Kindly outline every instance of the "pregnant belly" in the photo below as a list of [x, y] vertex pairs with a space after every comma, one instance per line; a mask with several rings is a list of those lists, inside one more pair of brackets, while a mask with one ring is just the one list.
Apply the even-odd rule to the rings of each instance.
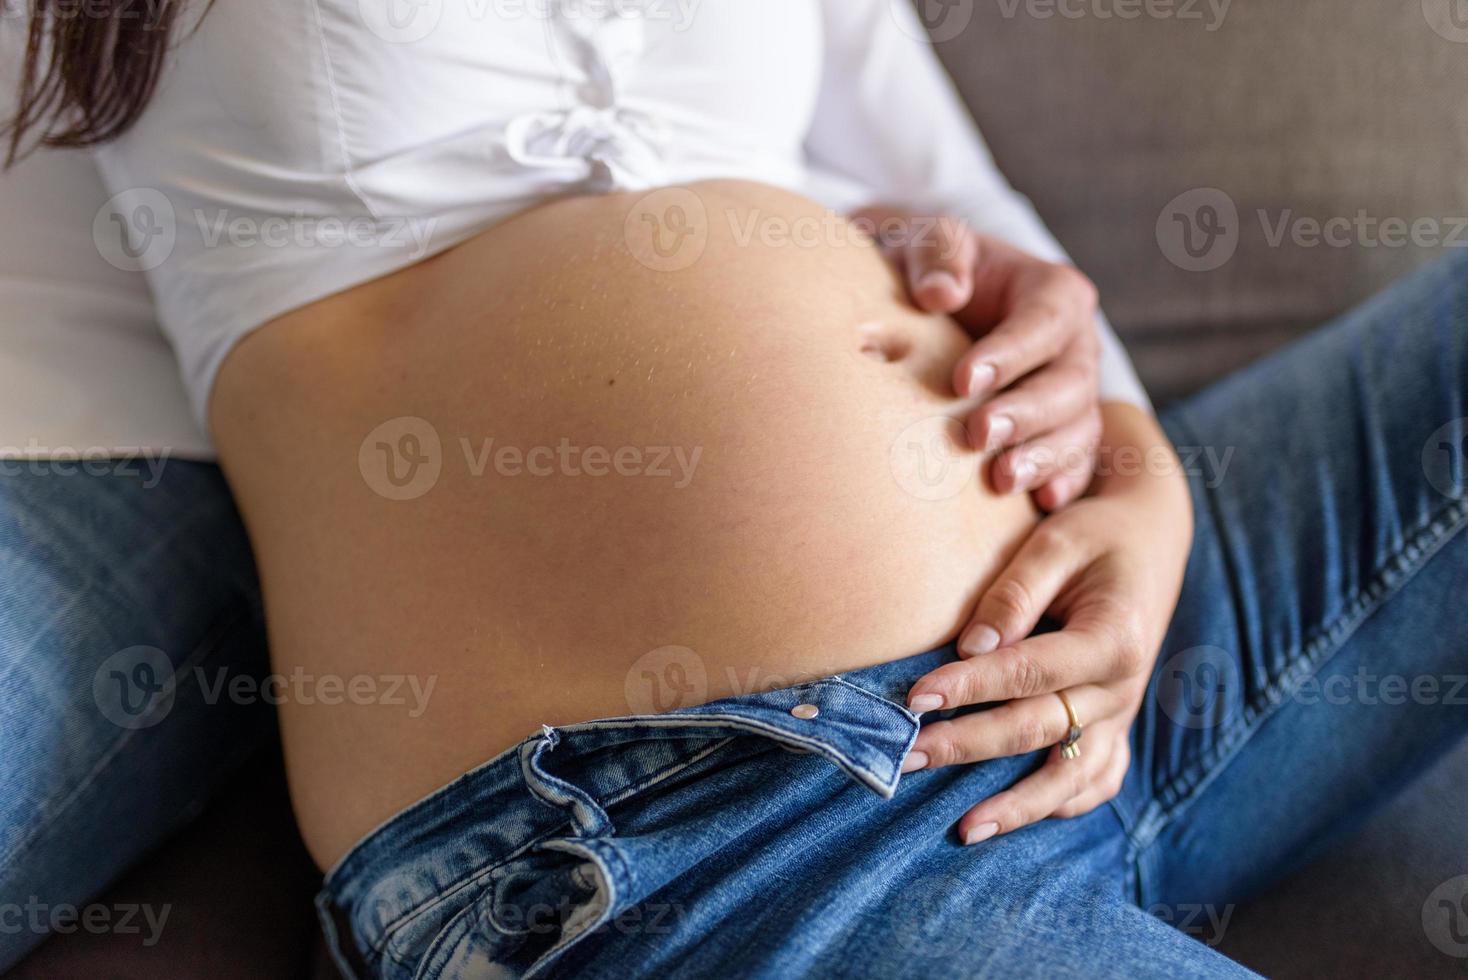
[[226, 361], [211, 404], [216, 438], [257, 549], [277, 670], [286, 681], [281, 709], [293, 794], [310, 849], [326, 865], [381, 819], [524, 737], [538, 726], [670, 708], [864, 666], [936, 646], [956, 634], [977, 594], [1036, 519], [1026, 498], [991, 495], [956, 423], [972, 406], [951, 396], [948, 373], [969, 340], [950, 320], [916, 313], [880, 255], [864, 239], [805, 199], [758, 185], [717, 182], [657, 193], [565, 199], [530, 211], [428, 262], [287, 316], [248, 337]]

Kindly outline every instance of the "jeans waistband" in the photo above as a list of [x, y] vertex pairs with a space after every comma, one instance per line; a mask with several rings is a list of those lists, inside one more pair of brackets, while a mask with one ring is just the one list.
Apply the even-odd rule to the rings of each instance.
[[[554, 834], [593, 839], [610, 831], [606, 807], [682, 768], [711, 740], [748, 736], [768, 738], [789, 750], [822, 756], [856, 781], [886, 798], [895, 792], [902, 762], [918, 734], [919, 721], [904, 705], [911, 683], [955, 656], [952, 644], [926, 653], [790, 687], [728, 698], [662, 714], [619, 717], [554, 728], [547, 727], [396, 815], [356, 845], [328, 874], [318, 903], [328, 932], [348, 930], [360, 952], [373, 955], [389, 942], [394, 931], [426, 905], [471, 883], [478, 869], [523, 850]], [[636, 741], [636, 752], [607, 751]]]

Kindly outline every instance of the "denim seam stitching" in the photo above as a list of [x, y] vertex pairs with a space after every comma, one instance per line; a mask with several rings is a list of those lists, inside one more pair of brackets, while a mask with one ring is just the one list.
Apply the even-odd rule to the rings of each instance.
[[1132, 836], [1137, 850], [1150, 846], [1165, 828], [1216, 778], [1252, 735], [1282, 706], [1289, 695], [1343, 646], [1346, 640], [1438, 551], [1468, 524], [1468, 499], [1457, 501], [1426, 519], [1404, 544], [1378, 568], [1369, 584], [1359, 589], [1345, 609], [1304, 643], [1289, 665], [1251, 704], [1246, 705], [1241, 717], [1213, 750], [1197, 758], [1186, 773], [1180, 773], [1158, 791], [1155, 802]]
[[682, 762], [654, 772], [640, 780], [636, 780], [617, 790], [611, 792], [597, 801], [602, 806], [613, 806], [636, 794], [646, 790], [694, 765], [735, 741], [734, 736], [718, 740], [714, 745], [700, 751], [690, 758]]

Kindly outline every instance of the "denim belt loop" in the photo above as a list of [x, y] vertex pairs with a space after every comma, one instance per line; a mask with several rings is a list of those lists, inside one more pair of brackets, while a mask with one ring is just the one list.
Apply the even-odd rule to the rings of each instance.
[[550, 806], [569, 811], [579, 836], [586, 837], [602, 836], [610, 832], [612, 827], [609, 816], [593, 797], [572, 784], [553, 775], [545, 767], [546, 757], [561, 741], [561, 732], [549, 726], [543, 726], [541, 734], [526, 741], [520, 748], [521, 769], [527, 787], [536, 798]]

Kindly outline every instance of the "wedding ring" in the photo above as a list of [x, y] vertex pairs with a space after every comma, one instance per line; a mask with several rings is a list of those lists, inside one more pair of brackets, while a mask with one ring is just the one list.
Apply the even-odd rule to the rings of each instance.
[[1064, 739], [1059, 743], [1062, 758], [1069, 759], [1078, 758], [1080, 754], [1079, 743], [1083, 733], [1083, 728], [1074, 707], [1064, 691], [1055, 692], [1065, 708], [1069, 723], [1069, 729]]

